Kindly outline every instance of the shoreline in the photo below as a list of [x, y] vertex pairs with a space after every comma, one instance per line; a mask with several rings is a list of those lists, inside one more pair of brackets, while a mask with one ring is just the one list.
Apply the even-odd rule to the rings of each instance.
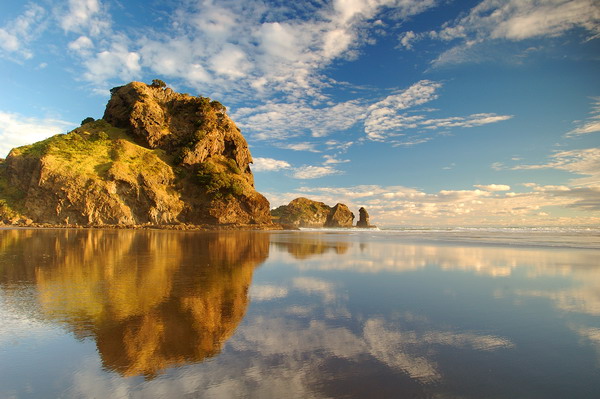
[[12, 228], [27, 229], [101, 229], [124, 230], [152, 230], [195, 231], [225, 231], [248, 230], [271, 230], [275, 231], [286, 230], [295, 230], [289, 226], [284, 226], [280, 224], [222, 224], [218, 225], [172, 224], [159, 225], [153, 224], [131, 225], [112, 225], [108, 224], [96, 225], [61, 224], [39, 223], [27, 223], [7, 224], [0, 222], [0, 229], [8, 229]]

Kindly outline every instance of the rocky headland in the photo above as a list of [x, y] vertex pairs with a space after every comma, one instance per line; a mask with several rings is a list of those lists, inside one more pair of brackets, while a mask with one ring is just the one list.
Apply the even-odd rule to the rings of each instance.
[[102, 226], [134, 227], [145, 226], [263, 226], [272, 227], [269, 203], [265, 197], [256, 191], [250, 166], [252, 159], [246, 140], [226, 112], [226, 108], [217, 101], [174, 92], [161, 81], [154, 81], [151, 85], [136, 81], [111, 90], [112, 95], [101, 120], [86, 119], [82, 126], [66, 134], [59, 134], [37, 143], [13, 149], [5, 160], [0, 160], [0, 223], [13, 225]]

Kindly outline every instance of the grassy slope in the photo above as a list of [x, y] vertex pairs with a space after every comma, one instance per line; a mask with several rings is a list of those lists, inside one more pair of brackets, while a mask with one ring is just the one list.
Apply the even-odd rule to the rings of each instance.
[[[33, 144], [13, 149], [11, 156], [30, 157], [43, 160], [46, 168], [56, 173], [75, 180], [85, 179], [93, 184], [104, 181], [109, 177], [137, 183], [139, 175], [150, 184], [154, 183], [163, 184], [174, 178], [173, 168], [169, 164], [173, 161], [160, 149], [152, 150], [136, 145], [123, 129], [115, 128], [103, 121], [99, 120], [80, 127], [67, 134], [57, 135]], [[0, 218], [10, 219], [23, 213], [22, 205], [24, 194], [10, 185], [7, 180], [5, 163], [0, 161]]]

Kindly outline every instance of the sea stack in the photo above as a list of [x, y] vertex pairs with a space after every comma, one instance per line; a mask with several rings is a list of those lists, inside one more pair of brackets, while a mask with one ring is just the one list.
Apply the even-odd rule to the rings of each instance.
[[369, 215], [365, 208], [361, 207], [359, 210], [359, 219], [356, 226], [357, 227], [363, 228], [374, 227], [370, 225], [369, 219]]

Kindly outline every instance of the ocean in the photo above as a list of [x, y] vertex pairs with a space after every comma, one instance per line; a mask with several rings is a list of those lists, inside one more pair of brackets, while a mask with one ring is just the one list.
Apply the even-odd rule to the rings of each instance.
[[597, 398], [600, 387], [600, 227], [479, 228], [303, 229], [299, 231], [239, 231], [217, 232], [79, 229], [0, 229], [0, 398], [9, 398], [465, 398]]

